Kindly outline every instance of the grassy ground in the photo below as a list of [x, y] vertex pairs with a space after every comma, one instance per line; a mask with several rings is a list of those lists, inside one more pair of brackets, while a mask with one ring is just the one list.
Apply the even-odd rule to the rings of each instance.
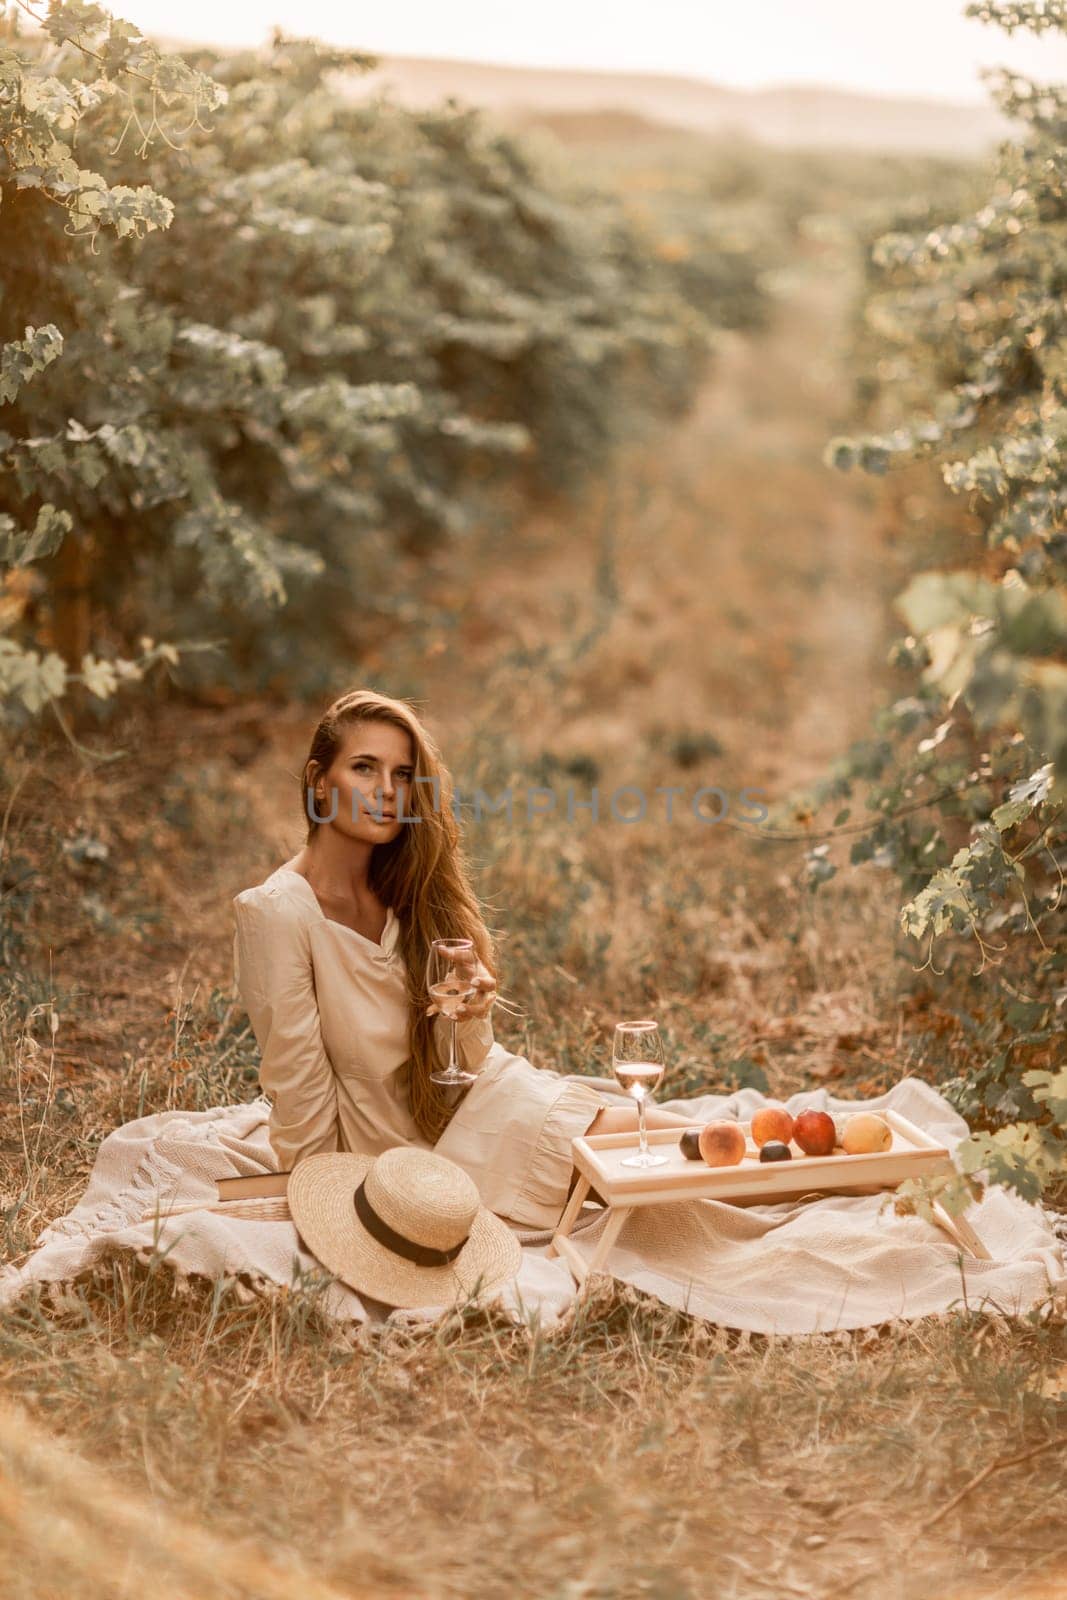
[[[6, 1597], [349, 1595], [600, 1597], [980, 1597], [1066, 1594], [1062, 1440], [1067, 1344], [1062, 1319], [1003, 1327], [962, 1316], [846, 1336], [784, 1342], [727, 1333], [606, 1285], [554, 1336], [531, 1340], [484, 1316], [354, 1342], [305, 1299], [259, 1303], [237, 1285], [199, 1285], [177, 1296], [168, 1270], [117, 1259], [55, 1301], [34, 1296], [1, 1318], [0, 1517], [10, 1548], [0, 1585]], [[480, 888], [502, 940], [503, 989], [522, 1009], [497, 1027], [507, 1046], [560, 1069], [601, 1071], [614, 1018], [655, 1007], [671, 1047], [667, 1093], [756, 1079], [783, 1093], [813, 1082], [867, 1094], [908, 1073], [939, 1075], [938, 1010], [896, 942], [893, 883], [843, 873], [814, 900], [803, 885], [800, 848], [682, 815], [699, 785], [762, 786], [774, 802], [820, 774], [886, 691], [887, 596], [900, 587], [892, 506], [871, 483], [828, 473], [821, 445], [850, 415], [842, 331], [850, 284], [839, 261], [815, 257], [767, 334], [729, 346], [691, 419], [638, 453], [576, 513], [548, 511], [411, 573], [412, 618], [337, 677], [421, 698], [462, 789], [600, 787], [678, 785], [680, 814], [668, 825], [659, 799], [645, 822], [487, 817], [467, 830]], [[0, 1016], [8, 1083], [0, 1124], [0, 1183], [8, 1253], [16, 1257], [79, 1196], [103, 1134], [139, 1111], [249, 1099], [256, 1091], [254, 1043], [231, 991], [229, 897], [291, 854], [302, 838], [298, 775], [315, 708], [261, 703], [214, 711], [177, 706], [125, 715], [106, 734], [123, 758], [90, 771], [60, 744], [10, 763], [7, 961], [23, 967]]]

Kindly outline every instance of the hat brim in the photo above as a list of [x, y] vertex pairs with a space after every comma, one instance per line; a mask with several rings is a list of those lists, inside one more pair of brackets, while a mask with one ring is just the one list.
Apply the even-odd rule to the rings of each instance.
[[354, 1194], [375, 1159], [345, 1151], [307, 1156], [294, 1166], [287, 1183], [287, 1197], [293, 1221], [306, 1247], [319, 1262], [353, 1289], [394, 1307], [407, 1308], [443, 1306], [470, 1299], [500, 1287], [521, 1269], [521, 1243], [509, 1227], [485, 1207], [479, 1207], [466, 1244], [453, 1262], [441, 1267], [420, 1266], [396, 1254], [369, 1235], [355, 1211]]

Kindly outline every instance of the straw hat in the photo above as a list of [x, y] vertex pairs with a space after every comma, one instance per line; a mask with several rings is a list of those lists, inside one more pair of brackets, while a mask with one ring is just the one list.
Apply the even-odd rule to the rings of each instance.
[[441, 1306], [499, 1286], [519, 1272], [522, 1246], [507, 1225], [482, 1205], [475, 1183], [461, 1167], [430, 1150], [400, 1146], [372, 1158], [352, 1153], [321, 1153], [304, 1157], [294, 1166], [288, 1180], [287, 1196], [292, 1219], [307, 1249], [325, 1267], [355, 1289], [394, 1307]]

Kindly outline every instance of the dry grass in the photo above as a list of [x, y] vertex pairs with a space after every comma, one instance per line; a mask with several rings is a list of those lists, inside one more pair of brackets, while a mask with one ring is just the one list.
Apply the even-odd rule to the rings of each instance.
[[[233, 1282], [177, 1288], [169, 1268], [117, 1257], [57, 1296], [33, 1294], [0, 1319], [0, 1385], [26, 1410], [0, 1416], [0, 1512], [11, 1554], [0, 1568], [0, 1593], [14, 1600], [99, 1596], [374, 1595], [588, 1597], [878, 1597], [1053, 1595], [1064, 1566], [1062, 1430], [1067, 1352], [1063, 1323], [1039, 1318], [1009, 1326], [960, 1316], [833, 1338], [779, 1341], [721, 1331], [607, 1284], [552, 1335], [526, 1336], [486, 1315], [461, 1315], [436, 1328], [352, 1334], [327, 1324], [308, 1294], [262, 1302]], [[763, 339], [732, 348], [686, 427], [642, 453], [567, 522], [547, 509], [500, 554], [499, 530], [428, 565], [412, 595], [419, 621], [375, 644], [340, 677], [423, 698], [464, 793], [533, 784], [644, 788], [761, 785], [778, 801], [866, 730], [867, 708], [884, 687], [885, 599], [900, 583], [883, 502], [869, 484], [827, 474], [818, 455], [848, 398], [832, 346], [849, 285], [821, 261], [788, 316]], [[62, 747], [11, 757], [9, 778], [33, 771], [11, 808], [7, 841], [8, 956], [17, 963], [0, 1018], [9, 1089], [0, 1108], [0, 1185], [8, 1253], [17, 1255], [80, 1195], [102, 1136], [139, 1111], [244, 1100], [255, 1093], [255, 1046], [231, 992], [229, 896], [293, 852], [301, 836], [296, 776], [312, 711], [264, 704], [209, 712], [123, 713], [106, 738], [130, 754], [76, 781]], [[653, 1007], [667, 1030], [672, 1064], [667, 1093], [725, 1084], [758, 1072], [783, 1093], [813, 1080], [861, 1094], [940, 1065], [908, 1036], [913, 976], [894, 936], [894, 885], [844, 874], [814, 900], [803, 885], [799, 848], [696, 822], [524, 819], [468, 826], [479, 885], [503, 938], [504, 986], [523, 1012], [497, 1029], [508, 1046], [564, 1070], [603, 1070], [608, 1025], [621, 1013]], [[108, 844], [104, 864], [69, 848], [85, 835]]]
[[[1007, 1329], [959, 1317], [848, 1337], [779, 1341], [727, 1333], [607, 1285], [551, 1337], [528, 1337], [483, 1315], [457, 1317], [436, 1329], [395, 1329], [349, 1340], [304, 1302], [246, 1303], [216, 1285], [198, 1285], [176, 1304], [171, 1273], [116, 1260], [45, 1310], [33, 1299], [3, 1321], [0, 1360], [53, 1431], [109, 1469], [115, 1497], [149, 1501], [165, 1527], [203, 1528], [278, 1567], [294, 1562], [343, 1593], [508, 1596], [873, 1594], [906, 1598], [960, 1592], [992, 1596], [1027, 1573], [1052, 1575], [1063, 1546], [1064, 1461], [1048, 1449], [975, 1490], [932, 1527], [924, 1526], [984, 1464], [1052, 1441], [1062, 1423], [1063, 1330], [1035, 1322]], [[197, 1594], [268, 1594], [250, 1563], [243, 1582], [201, 1571]], [[5, 1429], [0, 1453], [21, 1486], [28, 1453], [21, 1432]], [[67, 1545], [47, 1499], [29, 1525], [61, 1533], [64, 1545], [36, 1558], [49, 1576]], [[192, 1543], [155, 1564], [160, 1577], [200, 1560]], [[75, 1595], [112, 1593], [94, 1577]], [[30, 1585], [3, 1591], [22, 1597], [41, 1593]]]

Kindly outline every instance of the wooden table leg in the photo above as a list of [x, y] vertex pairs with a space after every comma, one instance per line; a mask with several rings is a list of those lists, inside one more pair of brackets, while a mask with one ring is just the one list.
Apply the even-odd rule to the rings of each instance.
[[557, 1240], [568, 1235], [576, 1220], [590, 1188], [590, 1180], [583, 1175], [579, 1176], [555, 1233], [546, 1250], [546, 1254], [551, 1258], [559, 1253], [557, 1247]]
[[612, 1208], [602, 1234], [588, 1263], [587, 1274], [591, 1275], [600, 1269], [613, 1246], [623, 1225], [632, 1212], [633, 1207]]
[[963, 1217], [953, 1217], [935, 1200], [932, 1205], [933, 1216], [938, 1225], [969, 1253], [976, 1258], [982, 1260], [992, 1260], [990, 1253], [973, 1227]]
[[553, 1242], [556, 1252], [566, 1260], [580, 1287], [584, 1285], [589, 1276], [601, 1268], [615, 1242], [622, 1227], [634, 1208], [630, 1207], [609, 1208], [605, 1227], [588, 1263], [572, 1241], [562, 1230], [555, 1235]]
[[566, 1262], [579, 1287], [583, 1285], [588, 1274], [588, 1269], [584, 1259], [570, 1238], [560, 1236], [557, 1242], [557, 1252]]

